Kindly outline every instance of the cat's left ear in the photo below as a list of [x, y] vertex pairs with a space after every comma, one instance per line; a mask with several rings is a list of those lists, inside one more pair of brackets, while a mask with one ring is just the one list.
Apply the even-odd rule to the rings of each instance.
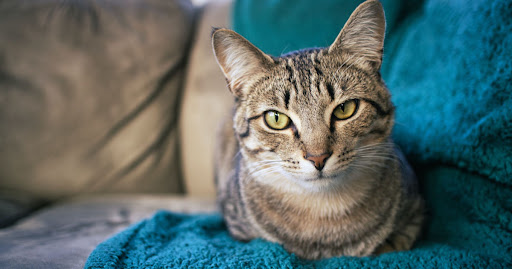
[[353, 54], [358, 59], [363, 59], [370, 63], [378, 69], [380, 68], [382, 60], [383, 48], [386, 25], [384, 11], [381, 3], [377, 0], [368, 0], [358, 6], [356, 10], [352, 14], [346, 23], [334, 42], [329, 48], [329, 53], [335, 53], [345, 51]]
[[229, 88], [233, 94], [238, 97], [242, 97], [247, 89], [247, 85], [264, 75], [274, 62], [272, 58], [264, 53], [243, 37], [232, 30], [224, 29], [217, 29], [212, 34], [212, 45], [216, 59], [224, 74], [229, 84]]

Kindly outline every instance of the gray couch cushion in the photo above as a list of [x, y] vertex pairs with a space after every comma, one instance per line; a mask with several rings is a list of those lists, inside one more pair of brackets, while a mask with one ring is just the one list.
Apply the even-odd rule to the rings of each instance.
[[188, 0], [81, 0], [5, 0], [0, 3], [0, 192], [17, 193], [50, 200], [86, 192], [182, 192], [178, 157], [176, 124], [186, 56], [193, 30], [194, 8]]
[[14, 268], [18, 269], [41, 268], [62, 269], [83, 268], [88, 256], [99, 243], [130, 225], [143, 219], [151, 216], [159, 209], [171, 210], [175, 212], [200, 213], [215, 212], [215, 202], [211, 199], [186, 198], [178, 196], [160, 195], [97, 195], [95, 196], [85, 196], [62, 202], [40, 211], [17, 224], [7, 229], [0, 230], [0, 268]]
[[41, 207], [45, 204], [44, 200], [37, 199], [36, 197], [28, 195], [25, 193], [21, 193], [9, 191], [0, 191], [0, 229], [8, 226], [14, 223], [19, 219], [28, 215], [34, 210]]

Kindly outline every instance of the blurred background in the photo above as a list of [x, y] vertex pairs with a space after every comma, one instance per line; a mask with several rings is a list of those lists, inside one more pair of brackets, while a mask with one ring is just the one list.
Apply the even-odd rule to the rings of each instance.
[[[81, 268], [90, 252], [100, 241], [161, 209], [183, 212], [215, 212], [215, 201], [213, 155], [216, 131], [220, 121], [229, 114], [233, 101], [211, 51], [210, 34], [213, 27], [232, 28], [267, 53], [274, 56], [301, 48], [329, 46], [361, 0], [109, 0], [3, 0], [0, 4], [0, 268], [33, 268], [36, 263], [51, 268]], [[512, 2], [508, 0], [382, 0], [387, 20], [387, 26], [382, 76], [391, 91], [396, 108], [396, 122], [393, 136], [415, 168], [430, 211], [429, 225], [418, 249], [449, 261], [453, 250], [475, 254], [482, 267], [509, 264], [512, 236], [510, 230], [512, 186], [512, 88]]]

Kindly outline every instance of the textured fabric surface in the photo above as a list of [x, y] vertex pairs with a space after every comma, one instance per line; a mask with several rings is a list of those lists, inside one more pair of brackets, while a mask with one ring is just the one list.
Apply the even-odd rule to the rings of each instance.
[[9, 192], [0, 192], [0, 228], [7, 227], [11, 225], [19, 219], [28, 215], [33, 211], [45, 204], [45, 200], [40, 200], [31, 195], [25, 193]]
[[131, 225], [153, 215], [155, 211], [161, 209], [172, 210], [176, 212], [199, 213], [214, 212], [215, 206], [212, 199], [202, 199], [185, 197], [177, 195], [157, 195], [112, 194], [108, 195], [93, 195], [76, 197], [43, 209], [8, 228], [0, 230], [0, 268], [25, 269], [41, 268], [56, 269], [76, 269], [83, 268], [88, 255], [100, 242]]
[[188, 0], [115, 0], [111, 1], [7, 0], [0, 3], [0, 193], [19, 194], [49, 200], [90, 192], [182, 192], [178, 157], [177, 120], [186, 56], [193, 29], [194, 9]]
[[166, 267], [218, 267], [293, 268], [308, 267], [345, 268], [351, 267], [372, 268], [512, 268], [512, 260], [512, 121], [512, 19], [512, 3], [507, 0], [485, 1], [428, 0], [424, 2], [420, 10], [411, 13], [389, 38], [383, 74], [393, 94], [397, 120], [394, 137], [412, 161], [418, 175], [429, 211], [424, 234], [412, 250], [365, 258], [342, 257], [310, 262], [300, 260], [284, 251], [280, 246], [260, 240], [243, 243], [230, 239], [220, 217], [216, 215], [187, 216], [163, 212], [121, 233], [100, 245], [90, 256], [87, 264], [89, 268], [111, 268], [127, 266], [153, 268]]
[[412, 251], [384, 254], [377, 257], [367, 257], [363, 258], [349, 257], [332, 258], [315, 261], [301, 260], [294, 255], [288, 253], [279, 245], [258, 239], [245, 243], [233, 240], [229, 235], [220, 215], [187, 215], [162, 211], [158, 213], [151, 219], [142, 221], [101, 244], [95, 249], [86, 262], [85, 268], [91, 269], [102, 268], [451, 268], [510, 268], [510, 257], [503, 256], [506, 252], [494, 253], [488, 249], [493, 245], [485, 245], [486, 249], [480, 252], [474, 251], [473, 247], [481, 247], [483, 243], [475, 243], [470, 246], [444, 244], [443, 238], [437, 241], [423, 242]]
[[383, 75], [394, 97], [394, 102], [397, 107], [396, 115], [395, 138], [413, 161], [423, 163], [442, 163], [489, 178], [491, 182], [503, 184], [508, 187], [512, 187], [512, 56], [510, 49], [512, 45], [512, 2], [503, 0], [460, 2], [460, 1], [426, 1], [422, 16], [413, 17], [395, 34], [390, 36], [390, 43], [397, 47], [388, 53]]

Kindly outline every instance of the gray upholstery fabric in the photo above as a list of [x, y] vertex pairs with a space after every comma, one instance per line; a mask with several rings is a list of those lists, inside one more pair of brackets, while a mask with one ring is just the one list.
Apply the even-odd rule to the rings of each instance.
[[70, 201], [66, 201], [40, 211], [36, 214], [7, 229], [0, 230], [0, 268], [32, 269], [37, 268], [65, 269], [82, 268], [88, 256], [99, 243], [130, 225], [143, 219], [151, 216], [159, 209], [167, 209], [175, 212], [202, 213], [215, 211], [215, 202], [211, 199], [196, 199], [173, 196], [143, 195], [105, 195], [101, 196], [82, 197]]
[[0, 229], [8, 226], [14, 223], [19, 219], [28, 215], [34, 210], [44, 205], [45, 201], [36, 198], [32, 196], [27, 195], [23, 193], [7, 192], [0, 192]]
[[127, 192], [180, 193], [183, 189], [180, 174], [176, 124], [186, 56], [193, 31], [194, 9], [191, 3], [185, 0], [2, 0], [0, 4], [0, 193], [18, 194], [37, 199], [51, 200], [91, 192]]

